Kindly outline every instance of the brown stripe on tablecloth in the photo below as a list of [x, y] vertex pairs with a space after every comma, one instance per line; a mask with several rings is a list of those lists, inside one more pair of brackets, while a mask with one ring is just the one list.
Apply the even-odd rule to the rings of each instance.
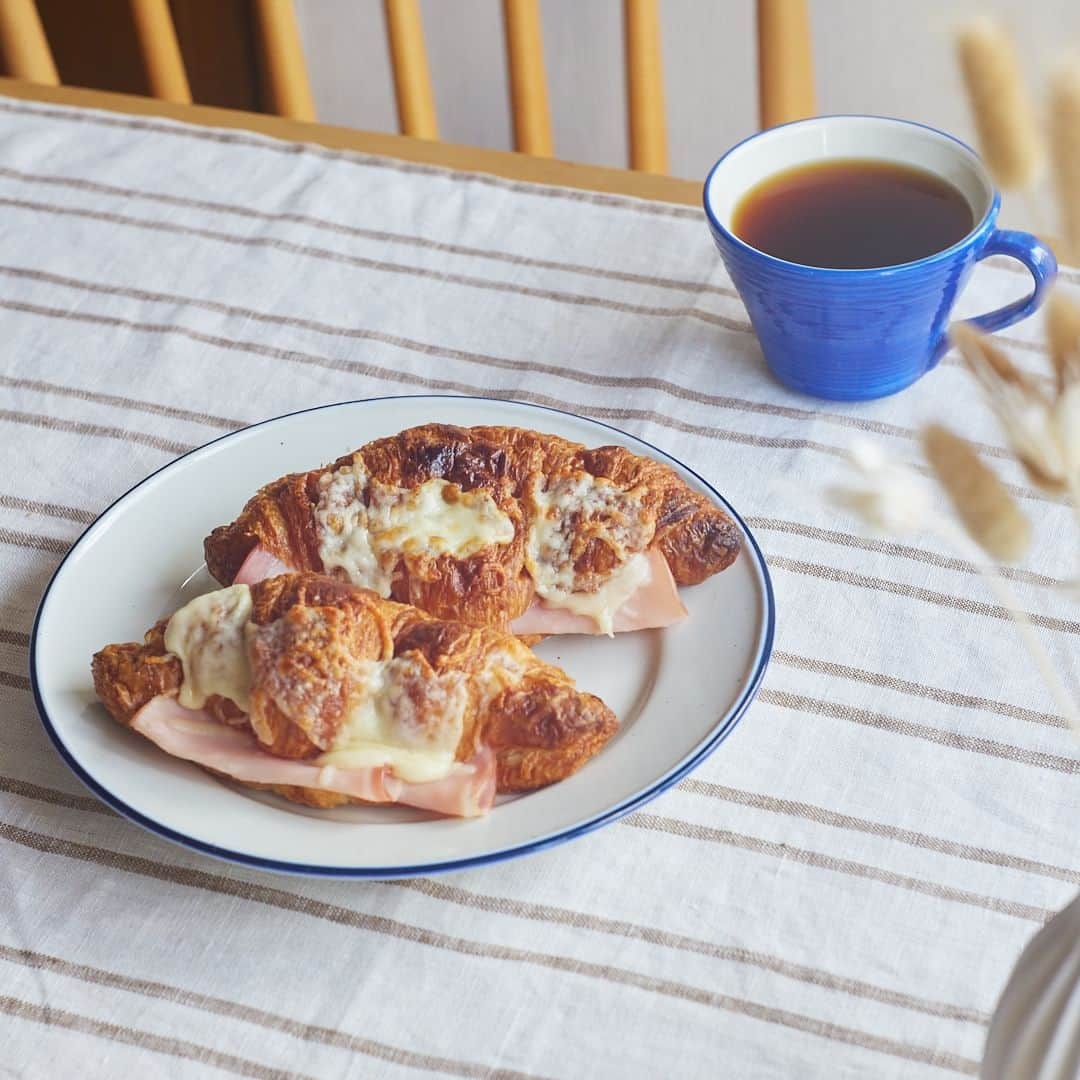
[[0, 822], [0, 837], [33, 850], [118, 869], [129, 873], [228, 896], [238, 897], [279, 909], [463, 955], [522, 963], [628, 986], [678, 1000], [732, 1012], [854, 1046], [970, 1074], [977, 1072], [976, 1061], [930, 1048], [905, 1043], [738, 998], [612, 966], [566, 957], [463, 939], [267, 886], [155, 861], [38, 833]]
[[586, 912], [468, 891], [431, 878], [385, 882], [387, 886], [411, 889], [426, 896], [482, 911], [603, 933], [755, 967], [820, 987], [941, 1018], [983, 1025], [989, 1024], [990, 1015], [978, 1010], [919, 997], [788, 961], [780, 957], [739, 947], [718, 945], [712, 942], [643, 925], [596, 916]]
[[[234, 419], [152, 402], [39, 380], [18, 378], [0, 374], [0, 385], [31, 390], [96, 403], [139, 411], [231, 430], [245, 426], [246, 422]], [[0, 273], [4, 273], [4, 268], [0, 268]]]
[[[609, 310], [622, 314], [663, 318], [690, 318], [734, 332], [753, 336], [753, 329], [749, 321], [690, 306], [670, 307], [634, 304], [609, 298], [542, 288], [371, 258], [264, 236], [241, 236], [219, 230], [152, 219], [146, 219], [95, 209], [70, 207], [0, 196], [0, 205], [50, 214], [75, 217], [155, 231], [201, 238], [236, 246], [261, 247], [378, 272], [403, 275], [443, 282], [458, 286], [499, 292], [558, 303]], [[948, 358], [948, 364], [963, 366], [956, 358]], [[1035, 351], [1045, 352], [1045, 346], [1031, 345]], [[1011, 343], [1026, 347], [1026, 343], [1013, 339]]]
[[[331, 336], [374, 341], [421, 355], [452, 359], [493, 369], [551, 375], [594, 387], [624, 387], [631, 390], [656, 390], [677, 399], [736, 411], [810, 421], [819, 420], [849, 429], [918, 441], [921, 437], [917, 429], [850, 415], [707, 393], [661, 378], [604, 374], [558, 365], [508, 358], [424, 342], [380, 331], [329, 323], [300, 316], [261, 311], [216, 300], [166, 293], [128, 286], [110, 285], [22, 267], [0, 266], [0, 275], [18, 279], [38, 281], [101, 295], [117, 296], [144, 302], [183, 305], [249, 321], [313, 331]], [[1013, 461], [1011, 450], [993, 444], [971, 441], [985, 455]]]
[[1063, 717], [1034, 710], [997, 700], [924, 685], [886, 674], [774, 649], [770, 662], [794, 668], [892, 690], [912, 696], [952, 706], [982, 710], [1008, 717], [1068, 730], [1069, 724]]
[[727, 845], [789, 861], [793, 861], [838, 873], [859, 877], [940, 899], [972, 906], [1040, 924], [1049, 920], [1056, 913], [1047, 909], [970, 892], [923, 879], [902, 875], [886, 869], [727, 830], [638, 811], [621, 820], [624, 824], [694, 840]]
[[[114, 223], [199, 236], [227, 243], [276, 248], [336, 262], [343, 262], [370, 269], [408, 274], [448, 281], [455, 284], [528, 295], [537, 298], [586, 306], [604, 307], [621, 312], [661, 317], [691, 317], [720, 326], [733, 332], [754, 335], [750, 322], [695, 308], [645, 307], [588, 295], [557, 292], [461, 275], [455, 275], [337, 252], [327, 249], [306, 247], [268, 237], [245, 237], [213, 230], [111, 214], [109, 212], [0, 198], [0, 203], [41, 212], [83, 217], [93, 220], [110, 220]], [[1003, 342], [1038, 353], [1046, 353], [1046, 345], [998, 335]], [[958, 356], [948, 355], [940, 361], [948, 366], [966, 367]], [[1051, 382], [1049, 374], [1028, 373], [1034, 377]], [[826, 417], [842, 418], [844, 414], [822, 413]], [[893, 426], [881, 423], [882, 433], [889, 433], [886, 429]], [[999, 448], [995, 448], [997, 455], [1007, 457]], [[341, 332], [327, 328], [325, 332]]]
[[[0, 111], [48, 116], [63, 121], [126, 128], [130, 130], [151, 130], [176, 137], [199, 139], [216, 143], [242, 145], [278, 153], [296, 154], [305, 152], [317, 157], [375, 168], [384, 168], [408, 174], [418, 174], [438, 177], [459, 176], [472, 183], [501, 188], [525, 194], [618, 208], [646, 215], [704, 221], [703, 213], [697, 209], [646, 199], [512, 180], [487, 174], [399, 160], [383, 156], [348, 150], [335, 151], [315, 144], [293, 143], [267, 137], [250, 136], [235, 132], [125, 117], [104, 116], [82, 110], [76, 113], [47, 108], [33, 108], [22, 103], [2, 102]], [[1042, 352], [1046, 349], [1039, 344], [997, 335], [999, 339], [1022, 348]], [[1059, 268], [1061, 280], [1080, 281], [1080, 272]], [[955, 363], [954, 358], [946, 358], [943, 362]]]
[[790, 817], [798, 817], [829, 826], [872, 835], [951, 856], [1042, 876], [1080, 885], [1080, 870], [1074, 870], [1023, 857], [965, 844], [855, 816], [836, 812], [816, 805], [740, 790], [689, 777], [677, 786], [684, 791]]
[[[606, 308], [620, 313], [669, 318], [693, 318], [735, 332], [753, 336], [753, 328], [747, 319], [735, 318], [695, 307], [670, 307], [638, 305], [603, 297], [552, 290], [374, 259], [264, 236], [242, 236], [227, 232], [154, 219], [144, 219], [105, 211], [2, 197], [0, 204], [45, 213], [78, 217], [134, 227], [199, 237], [233, 245], [263, 247], [380, 272], [404, 274], [469, 287], [498, 291], [579, 306]], [[1009, 343], [1041, 353], [1047, 351], [1044, 345], [1008, 338]], [[949, 355], [941, 361], [950, 366], [965, 367], [959, 357]]]
[[[593, 375], [568, 368], [545, 366], [428, 344], [397, 336], [301, 317], [259, 311], [214, 300], [165, 293], [132, 287], [108, 285], [24, 267], [4, 266], [0, 270], [5, 276], [45, 282], [70, 288], [152, 302], [182, 304], [262, 322], [308, 329], [329, 335], [381, 341], [425, 354], [446, 355], [459, 359], [512, 370], [538, 371], [570, 377], [579, 376], [601, 380], [597, 385], [628, 385], [667, 390], [677, 396], [707, 404], [721, 404], [729, 399], [720, 396], [706, 395], [664, 380], [643, 379]], [[96, 216], [98, 212], [33, 204], [34, 208], [47, 212]], [[404, 272], [416, 269], [424, 275], [444, 280], [454, 280], [443, 273], [420, 268], [403, 267]], [[786, 407], [777, 415], [816, 416], [820, 413]], [[566, 294], [574, 302], [588, 303], [597, 298]], [[882, 424], [865, 429], [888, 433], [894, 425]], [[521, 291], [517, 285], [487, 282], [510, 291]], [[750, 333], [749, 324], [739, 324], [728, 328]], [[256, 242], [252, 238], [230, 237], [235, 243]], [[655, 309], [660, 313], [676, 315], [679, 309]]]
[[738, 293], [733, 287], [713, 285], [703, 280], [666, 278], [607, 268], [533, 257], [516, 253], [434, 240], [426, 236], [385, 231], [352, 225], [305, 213], [264, 211], [252, 207], [173, 194], [128, 188], [89, 179], [27, 172], [0, 166], [0, 177], [42, 185], [63, 187], [123, 198], [139, 199], [163, 205], [215, 212], [261, 221], [302, 224], [349, 237], [406, 245], [422, 249], [530, 267], [660, 288], [738, 298]]
[[[951, 595], [920, 587], [822, 565], [775, 555], [768, 555], [768, 562], [770, 566], [836, 583], [845, 584], [887, 593], [961, 611], [967, 614], [983, 616], [1008, 621], [1013, 618], [1005, 608], [989, 603]], [[1071, 634], [1080, 634], [1080, 622], [1027, 611], [1026, 616], [1032, 624], [1041, 628]]]
[[516, 398], [557, 409], [582, 412], [610, 419], [635, 419], [654, 422], [678, 431], [707, 438], [772, 449], [811, 449], [846, 460], [846, 450], [806, 439], [748, 434], [677, 421], [652, 410], [610, 408], [575, 404], [520, 388], [490, 389], [452, 380], [439, 379], [383, 368], [364, 362], [336, 358], [210, 334], [170, 323], [146, 323], [120, 317], [78, 310], [61, 309], [14, 300], [0, 300], [0, 308], [38, 316], [130, 329], [153, 334], [171, 334], [231, 351], [242, 352], [334, 371], [351, 373], [408, 386], [509, 400]]
[[[803, 438], [757, 435], [679, 421], [652, 410], [619, 408], [580, 404], [518, 388], [481, 388], [471, 384], [387, 369], [363, 362], [341, 359], [210, 334], [173, 324], [140, 322], [116, 316], [54, 308], [20, 301], [0, 300], [0, 308], [43, 317], [65, 319], [97, 325], [120, 326], [141, 332], [177, 336], [230, 351], [237, 351], [334, 371], [355, 373], [391, 383], [503, 400], [518, 400], [603, 419], [640, 420], [708, 439], [771, 449], [812, 450], [846, 461], [848, 456], [843, 448]], [[1019, 497], [1064, 506], [1063, 498], [1016, 485], [1006, 484], [1007, 488]], [[911, 468], [930, 475], [929, 466], [912, 463]]]
[[[970, 562], [913, 546], [884, 540], [856, 536], [852, 534], [786, 520], [763, 517], [748, 516], [745, 520], [753, 528], [765, 531], [773, 531], [822, 541], [850, 548], [895, 556], [946, 569], [955, 570], [971, 575], [980, 575], [979, 567]], [[1016, 568], [1003, 566], [998, 568], [1000, 575], [1014, 581], [1050, 588], [1066, 588], [1070, 581]]]
[[[989, 1015], [978, 1010], [924, 998], [791, 962], [780, 957], [739, 947], [718, 945], [712, 942], [655, 928], [563, 908], [470, 892], [429, 879], [413, 879], [384, 883], [389, 886], [406, 887], [431, 897], [490, 912], [595, 931], [759, 968], [820, 987], [942, 1018], [984, 1025], [989, 1022]], [[103, 803], [0, 776], [0, 788], [38, 801], [110, 815], [114, 812]]]
[[[517, 181], [502, 177], [444, 166], [404, 161], [390, 157], [353, 150], [328, 148], [318, 144], [292, 142], [268, 136], [249, 135], [229, 130], [198, 127], [172, 121], [156, 122], [151, 119], [109, 115], [81, 108], [77, 110], [28, 105], [20, 101], [0, 102], [0, 111], [46, 116], [61, 121], [137, 130], [150, 130], [175, 137], [188, 138], [223, 144], [241, 145], [281, 154], [307, 154], [325, 159], [374, 168], [383, 168], [407, 174], [427, 175], [439, 178], [455, 176], [480, 185], [502, 188], [520, 193], [627, 210], [648, 216], [671, 217], [704, 222], [704, 214], [700, 209], [637, 197], [568, 188], [527, 181]], [[1059, 266], [1059, 275], [1063, 280], [1080, 281], [1080, 272]], [[1000, 268], [1011, 267], [1010, 263], [995, 263]]]
[[47, 1005], [39, 1005], [6, 995], [0, 995], [0, 1011], [15, 1018], [66, 1029], [213, 1067], [258, 1080], [304, 1080], [305, 1075], [270, 1067], [244, 1058], [214, 1050], [206, 1046], [157, 1034], [133, 1027], [118, 1025]]
[[[796, 980], [939, 1017], [980, 1024], [989, 1023], [989, 1015], [977, 1010], [919, 997], [784, 960], [777, 956], [712, 942], [659, 929], [569, 909], [470, 892], [429, 879], [410, 879], [383, 884], [409, 888], [423, 894], [480, 910], [596, 931], [773, 971]], [[1080, 872], [929, 836], [799, 803], [743, 792], [692, 779], [680, 783], [679, 788], [790, 816], [805, 817], [821, 823], [866, 832], [944, 853], [1080, 884]], [[115, 816], [113, 810], [100, 801], [0, 776], [0, 790], [54, 805]]]
[[7, 101], [0, 103], [0, 111], [45, 116], [63, 121], [141, 131], [148, 130], [175, 137], [231, 145], [241, 145], [273, 153], [292, 155], [306, 154], [328, 160], [410, 174], [433, 176], [437, 178], [460, 177], [471, 183], [542, 197], [578, 202], [636, 212], [643, 215], [705, 221], [702, 210], [681, 205], [620, 195], [513, 180], [488, 174], [442, 166], [411, 162], [355, 150], [336, 150], [311, 143], [298, 143], [268, 136], [246, 135], [236, 131], [201, 127], [175, 122], [157, 123], [150, 119], [108, 115], [83, 109], [75, 111], [44, 107], [34, 107]]
[[29, 634], [19, 631], [4, 628], [0, 628], [0, 643], [8, 644], [25, 648], [29, 648], [30, 639]]
[[83, 524], [88, 524], [92, 522], [96, 515], [89, 511], [78, 508], [57, 504], [26, 499], [22, 497], [0, 493], [0, 507], [28, 512]]
[[[182, 454], [194, 448], [189, 445], [165, 439], [152, 434], [83, 422], [64, 419], [14, 410], [0, 409], [0, 420], [46, 429], [120, 440], [124, 442], [137, 442], [155, 449], [174, 454]], [[2, 306], [13, 307], [12, 303], [6, 302]], [[72, 318], [78, 317], [72, 312]]]
[[[172, 122], [155, 122], [150, 119], [107, 115], [82, 109], [75, 111], [28, 105], [22, 102], [0, 102], [0, 111], [46, 116], [62, 121], [140, 130], [151, 130], [176, 137], [198, 139], [215, 143], [241, 145], [277, 153], [294, 154], [307, 153], [316, 157], [374, 168], [382, 168], [404, 173], [439, 177], [456, 176], [477, 184], [528, 194], [627, 210], [648, 216], [672, 217], [705, 222], [703, 212], [696, 208], [636, 197], [576, 189], [510, 179], [451, 167], [406, 161], [355, 150], [336, 150], [316, 144], [291, 142], [266, 136], [248, 135], [229, 130], [204, 128]], [[1080, 282], [1080, 272], [1067, 267], [1059, 267], [1058, 275], [1064, 280]], [[1026, 272], [1008, 262], [995, 262], [995, 266], [1015, 272]]]
[[0, 959], [23, 965], [33, 970], [58, 974], [94, 985], [116, 989], [242, 1021], [306, 1041], [359, 1053], [397, 1065], [482, 1080], [537, 1080], [534, 1074], [458, 1061], [437, 1056], [418, 1053], [323, 1026], [305, 1023], [281, 1014], [160, 982], [133, 977], [26, 949], [18, 949], [0, 944]]
[[[330, 370], [348, 372], [398, 384], [506, 400], [520, 400], [603, 419], [641, 420], [704, 438], [772, 449], [808, 449], [846, 461], [849, 453], [843, 448], [802, 438], [757, 435], [679, 421], [652, 410], [617, 408], [579, 404], [519, 388], [483, 388], [453, 380], [439, 379], [379, 367], [373, 364], [269, 346], [261, 343], [208, 334], [175, 324], [137, 322], [126, 318], [82, 311], [73, 311], [13, 300], [0, 300], [0, 308], [44, 317], [67, 319], [97, 325], [119, 326], [145, 333], [171, 334], [232, 351], [239, 351]], [[1064, 506], [1064, 498], [1021, 485], [1006, 483], [1005, 487], [1017, 497]], [[922, 463], [911, 463], [909, 467], [925, 475], [932, 475], [930, 468]], [[450, 355], [446, 350], [434, 349], [437, 354]]]
[[6, 671], [7, 670], [0, 670], [0, 686], [3, 686], [28, 692], [31, 688], [31, 682], [26, 676]]
[[671, 308], [634, 304], [603, 297], [571, 293], [376, 259], [264, 236], [240, 236], [219, 230], [158, 220], [139, 218], [107, 211], [70, 207], [0, 196], [0, 206], [81, 218], [164, 233], [197, 237], [236, 246], [266, 248], [323, 260], [367, 270], [432, 280], [453, 285], [521, 296], [581, 307], [594, 307], [631, 315], [670, 318], [691, 318], [726, 329], [748, 334], [752, 332], [748, 322], [689, 306]]
[[109, 816], [116, 816], [113, 810], [98, 799], [86, 796], [80, 796], [30, 783], [13, 777], [0, 776], [0, 790], [12, 794], [25, 798], [70, 809], [103, 814]]
[[[392, 232], [357, 226], [305, 213], [264, 211], [252, 207], [167, 193], [128, 188], [86, 178], [27, 172], [0, 166], [0, 177], [41, 185], [50, 185], [122, 198], [139, 199], [164, 205], [203, 210], [262, 221], [303, 224], [338, 234], [380, 242], [397, 243], [446, 253], [587, 276], [680, 291], [705, 293], [732, 298], [739, 298], [737, 290], [730, 286], [717, 286], [706, 281], [655, 276], [535, 257], [509, 252], [435, 240], [425, 236]], [[1033, 351], [1045, 351], [1045, 347], [1039, 343], [998, 334], [998, 340]], [[1066, 280], [1080, 280], [1067, 269], [1059, 272]], [[1014, 265], [1010, 261], [996, 264], [997, 268], [1013, 271]], [[1027, 272], [1017, 266], [1017, 272]]]
[[955, 749], [984, 754], [1004, 760], [1070, 774], [1080, 773], [1080, 759], [1031, 750], [1011, 744], [976, 736], [964, 735], [858, 708], [803, 695], [765, 688], [757, 694], [758, 701], [807, 713], [846, 721], [932, 742]]
[[0, 542], [8, 545], [44, 551], [58, 555], [64, 555], [70, 548], [72, 542], [53, 537], [27, 533], [0, 527]]

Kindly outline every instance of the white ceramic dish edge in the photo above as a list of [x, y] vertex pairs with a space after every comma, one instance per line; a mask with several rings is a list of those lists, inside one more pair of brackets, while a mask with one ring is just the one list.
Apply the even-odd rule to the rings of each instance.
[[[448, 872], [505, 860], [553, 847], [599, 828], [629, 814], [671, 787], [708, 757], [733, 730], [754, 699], [769, 662], [775, 630], [775, 600], [767, 566], [755, 538], [733, 507], [697, 472], [645, 440], [603, 422], [558, 409], [502, 399], [464, 397], [457, 395], [393, 395], [324, 405], [283, 414], [218, 437], [157, 469], [118, 497], [79, 537], [52, 575], [41, 599], [31, 635], [30, 670], [33, 695], [46, 733], [67, 765], [90, 791], [125, 818], [155, 834], [194, 851], [235, 864], [292, 875], [348, 879], [388, 879]], [[747, 553], [751, 553], [764, 595], [764, 615], [755, 654], [754, 668], [738, 700], [719, 719], [707, 738], [684, 758], [642, 790], [582, 822], [524, 843], [465, 857], [432, 863], [389, 867], [340, 867], [278, 860], [251, 855], [190, 837], [153, 819], [123, 801], [96, 780], [70, 752], [48, 714], [40, 685], [38, 667], [39, 629], [53, 588], [67, 563], [83, 543], [92, 539], [96, 528], [117, 504], [179, 461], [221, 441], [273, 422], [344, 405], [421, 399], [445, 401], [486, 402], [557, 414], [615, 432], [622, 438], [646, 447], [653, 453], [693, 476], [734, 519], [744, 536]]]

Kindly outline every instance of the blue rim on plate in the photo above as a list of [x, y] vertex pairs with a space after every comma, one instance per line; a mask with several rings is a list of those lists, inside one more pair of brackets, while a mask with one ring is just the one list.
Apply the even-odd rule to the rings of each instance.
[[[389, 395], [332, 403], [296, 410], [252, 424], [208, 441], [156, 469], [115, 499], [80, 535], [51, 576], [38, 607], [31, 636], [29, 663], [33, 697], [45, 731], [63, 760], [90, 791], [119, 814], [152, 833], [191, 850], [234, 864], [285, 874], [336, 879], [364, 879], [383, 880], [443, 873], [490, 864], [548, 849], [602, 827], [634, 811], [674, 785], [710, 755], [737, 725], [756, 695], [771, 656], [775, 630], [775, 598], [767, 565], [758, 543], [738, 513], [718, 491], [697, 472], [644, 439], [606, 423], [565, 410], [508, 399], [469, 395], [418, 394], [414, 395]], [[754, 671], [738, 702], [726, 713], [708, 739], [689, 756], [645, 790], [579, 824], [539, 839], [482, 854], [443, 862], [394, 867], [346, 868], [307, 864], [256, 857], [191, 838], [144, 815], [121, 800], [93, 778], [68, 750], [50, 719], [40, 691], [37, 668], [38, 629], [48, 597], [65, 564], [116, 505], [166, 469], [205, 448], [277, 420], [345, 405], [416, 399], [479, 401], [518, 406], [563, 415], [605, 428], [642, 445], [694, 476], [735, 520], [755, 554], [764, 587], [765, 629]]]

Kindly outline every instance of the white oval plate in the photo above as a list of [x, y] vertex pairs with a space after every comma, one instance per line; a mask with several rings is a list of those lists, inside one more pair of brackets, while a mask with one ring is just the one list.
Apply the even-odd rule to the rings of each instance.
[[[30, 676], [45, 729], [65, 760], [87, 786], [117, 811], [159, 835], [213, 856], [261, 868], [307, 875], [384, 878], [459, 869], [536, 851], [603, 825], [633, 810], [675, 783], [716, 748], [746, 710], [764, 674], [773, 637], [775, 603], [760, 548], [731, 506], [700, 476], [646, 442], [598, 422], [543, 407], [488, 399], [424, 395], [349, 402], [293, 413], [224, 436], [160, 469], [120, 498], [87, 529], [56, 571], [42, 599], [33, 634]], [[348, 807], [321, 813], [217, 779], [193, 765], [167, 756], [145, 739], [115, 723], [96, 700], [90, 675], [90, 656], [107, 643], [140, 639], [150, 625], [196, 593], [216, 587], [200, 564], [203, 538], [212, 527], [233, 519], [256, 488], [286, 473], [320, 466], [378, 437], [435, 421], [460, 425], [511, 425], [535, 428], [594, 446], [615, 443], [669, 462], [689, 484], [725, 508], [742, 528], [746, 544], [734, 565], [702, 584], [682, 591], [691, 616], [673, 628], [604, 638], [564, 637], [542, 642], [537, 653], [565, 668], [581, 687], [600, 695], [619, 715], [622, 729], [605, 749], [574, 776], [541, 791], [501, 800], [488, 816], [474, 820], [443, 819], [398, 807]]]

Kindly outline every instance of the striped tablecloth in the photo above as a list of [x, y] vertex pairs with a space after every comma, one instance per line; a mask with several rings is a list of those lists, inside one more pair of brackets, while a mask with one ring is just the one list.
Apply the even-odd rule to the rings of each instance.
[[[499, 180], [149, 119], [0, 101], [0, 696], [0, 891], [0, 1072], [17, 1076], [486, 1077], [926, 1076], [976, 1072], [990, 1011], [1025, 941], [1077, 891], [1080, 757], [1000, 610], [985, 595], [971, 567], [920, 537], [904, 544], [867, 541], [819, 495], [845, 473], [841, 454], [854, 436], [871, 436], [898, 460], [915, 460], [917, 425], [942, 415], [987, 448], [1038, 527], [1033, 555], [1012, 582], [1059, 663], [1074, 661], [1080, 624], [1057, 583], [1076, 569], [1068, 509], [1024, 484], [966, 372], [953, 361], [898, 398], [853, 408], [794, 397], [772, 382], [697, 210]], [[316, 882], [234, 869], [159, 841], [117, 817], [79, 787], [50, 746], [36, 718], [27, 677], [28, 634], [39, 595], [65, 549], [94, 516], [143, 475], [217, 434], [285, 411], [335, 400], [425, 389], [523, 399], [610, 420], [670, 450], [723, 490], [757, 530], [773, 569], [779, 608], [777, 648], [760, 697], [733, 737], [690, 779], [620, 824], [531, 858], [441, 878], [387, 884]], [[970, 310], [990, 308], [1027, 287], [1020, 273], [984, 267], [966, 297]], [[1045, 367], [1036, 320], [1012, 330], [1013, 354], [1027, 368]]]

